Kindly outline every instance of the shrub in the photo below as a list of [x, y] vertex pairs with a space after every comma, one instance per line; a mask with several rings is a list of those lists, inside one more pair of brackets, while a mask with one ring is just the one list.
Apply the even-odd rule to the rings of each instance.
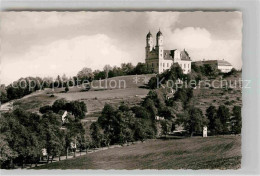
[[44, 106], [39, 109], [39, 112], [43, 114], [49, 112], [47, 111], [52, 111], [52, 107], [48, 105]]
[[229, 101], [226, 101], [225, 104], [226, 105], [230, 105], [233, 104]]

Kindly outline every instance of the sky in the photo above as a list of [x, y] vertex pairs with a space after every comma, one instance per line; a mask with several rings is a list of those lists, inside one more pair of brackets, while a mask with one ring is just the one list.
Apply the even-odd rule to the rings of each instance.
[[155, 36], [159, 29], [164, 35], [164, 49], [173, 49], [186, 50], [193, 61], [200, 60], [224, 59], [228, 61], [237, 69], [241, 69], [242, 65], [242, 12], [205, 12], [199, 11], [197, 12], [0, 12], [0, 28], [1, 48], [0, 52], [1, 64], [1, 84], [8, 84], [22, 77], [33, 76], [48, 77], [46, 76], [56, 77], [59, 75], [75, 76], [79, 70], [85, 67], [102, 70], [105, 64], [120, 66], [122, 63], [131, 62], [135, 65], [139, 62], [145, 62], [145, 55], [146, 35], [150, 30], [153, 35], [155, 41]]

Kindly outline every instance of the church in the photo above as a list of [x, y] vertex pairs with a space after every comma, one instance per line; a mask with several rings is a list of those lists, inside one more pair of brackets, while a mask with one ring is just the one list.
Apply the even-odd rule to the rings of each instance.
[[145, 58], [146, 65], [152, 68], [155, 73], [161, 73], [168, 69], [172, 66], [173, 63], [178, 63], [182, 69], [184, 74], [190, 73], [191, 69], [191, 60], [188, 53], [184, 48], [183, 52], [176, 49], [169, 50], [165, 50], [163, 45], [164, 39], [162, 32], [159, 29], [159, 31], [156, 35], [156, 44], [154, 47], [154, 43], [152, 34], [149, 32], [146, 37]]

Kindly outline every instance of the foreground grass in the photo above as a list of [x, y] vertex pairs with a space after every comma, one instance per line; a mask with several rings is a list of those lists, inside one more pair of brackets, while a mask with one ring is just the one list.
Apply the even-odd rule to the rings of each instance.
[[198, 137], [181, 139], [161, 140], [150, 140], [143, 143], [136, 144], [120, 148], [115, 148], [89, 154], [76, 158], [53, 163], [36, 168], [37, 169], [236, 169], [240, 168], [241, 160], [241, 136], [217, 136], [205, 138]]

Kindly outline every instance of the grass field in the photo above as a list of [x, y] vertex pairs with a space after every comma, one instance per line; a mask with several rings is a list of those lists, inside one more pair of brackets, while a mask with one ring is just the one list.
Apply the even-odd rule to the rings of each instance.
[[43, 90], [43, 92], [39, 94], [26, 97], [16, 101], [12, 104], [16, 107], [17, 106], [25, 110], [27, 110], [31, 112], [38, 112], [40, 107], [47, 105], [52, 105], [52, 103], [58, 98], [56, 97], [50, 97], [50, 95], [47, 95]]
[[[59, 98], [64, 98], [71, 101], [74, 100], [80, 100], [85, 102], [88, 108], [88, 112], [92, 113], [95, 112], [101, 111], [105, 104], [105, 103], [118, 105], [120, 102], [124, 102], [129, 105], [136, 104], [140, 102], [142, 98], [146, 96], [149, 90], [141, 87], [145, 85], [144, 78], [148, 80], [155, 75], [151, 74], [146, 75], [139, 75], [121, 76], [107, 79], [107, 81], [101, 80], [103, 81], [94, 81], [93, 83], [94, 87], [99, 87], [97, 88], [92, 88], [88, 91], [83, 91], [83, 88], [78, 88], [76, 87], [72, 89], [67, 93], [60, 93], [63, 89], [55, 89], [55, 95]], [[111, 82], [111, 86], [115, 88], [109, 87], [110, 81]], [[137, 83], [135, 78], [137, 77]], [[105, 87], [103, 88], [100, 87]]]
[[[64, 88], [47, 89], [43, 91], [31, 94], [21, 99], [14, 102], [14, 106], [22, 108], [34, 112], [38, 112], [39, 108], [45, 105], [51, 105], [54, 101], [58, 99], [63, 98], [70, 101], [77, 100], [84, 101], [86, 104], [91, 118], [92, 114], [96, 112], [100, 112], [106, 103], [111, 104], [117, 105], [123, 102], [129, 105], [137, 104], [146, 96], [149, 90], [141, 87], [145, 85], [144, 79], [145, 77], [147, 82], [154, 74], [148, 74], [146, 75], [133, 75], [110, 78], [107, 80], [107, 84], [112, 81], [111, 86], [113, 87], [115, 81], [117, 84], [116, 88], [107, 88], [103, 89], [97, 88], [93, 88], [88, 91], [84, 91], [83, 87], [76, 87], [70, 88], [69, 92], [63, 94]], [[96, 87], [101, 85], [101, 87], [105, 87], [106, 82], [103, 80], [100, 81], [94, 81], [93, 84]], [[53, 93], [54, 97], [49, 96]], [[121, 86], [118, 86], [120, 81]], [[137, 83], [135, 79], [137, 76]]]
[[206, 138], [198, 137], [179, 139], [175, 139], [163, 140], [161, 139], [149, 140], [145, 142], [119, 148], [113, 148], [106, 150], [88, 154], [77, 158], [62, 161], [41, 166], [34, 169], [236, 169], [240, 168], [241, 162], [241, 136], [216, 136]]

